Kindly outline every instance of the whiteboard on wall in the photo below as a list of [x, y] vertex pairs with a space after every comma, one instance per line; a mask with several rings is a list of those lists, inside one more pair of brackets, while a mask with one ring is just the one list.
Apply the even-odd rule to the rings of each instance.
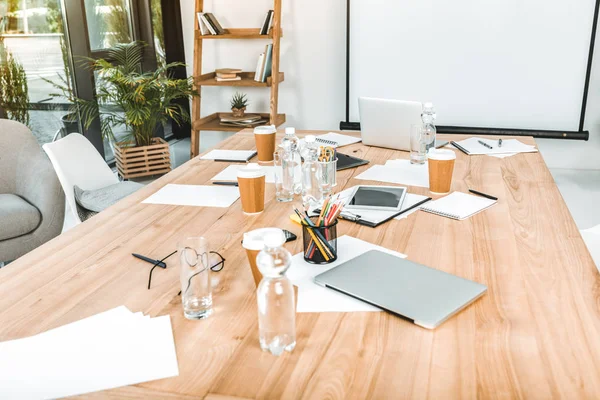
[[595, 0], [351, 0], [349, 25], [350, 41], [349, 105], [350, 121], [359, 121], [358, 100], [360, 96], [433, 102], [437, 112], [439, 125], [518, 129], [558, 130], [577, 131], [579, 127], [594, 13]]

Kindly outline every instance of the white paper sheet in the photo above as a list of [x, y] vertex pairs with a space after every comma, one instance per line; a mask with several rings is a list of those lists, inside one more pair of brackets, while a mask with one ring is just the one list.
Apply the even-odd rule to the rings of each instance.
[[385, 166], [381, 165], [375, 165], [357, 176], [356, 179], [376, 181], [399, 184], [412, 186], [429, 187], [429, 179], [427, 163], [419, 165], [417, 164], [411, 164], [409, 160], [388, 160]]
[[240, 196], [238, 187], [230, 186], [210, 186], [190, 185], [168, 184], [142, 202], [146, 204], [160, 204], [190, 206], [215, 207], [230, 207]]
[[[329, 132], [329, 133], [315, 136], [317, 139], [329, 141], [333, 142], [338, 144], [333, 146], [337, 148], [349, 145], [356, 143], [361, 142], [361, 138], [337, 133], [333, 132]], [[300, 146], [304, 146], [304, 139], [300, 139]], [[317, 141], [318, 144], [328, 144], [330, 143], [325, 143]]]
[[39, 399], [54, 398], [77, 395], [179, 375], [172, 330], [169, 316], [154, 318], [145, 317], [139, 313], [133, 314], [124, 307], [120, 307], [31, 337], [0, 343], [0, 398]]
[[[507, 139], [502, 141], [502, 146], [498, 146], [498, 140], [494, 139], [489, 139], [477, 137], [473, 137], [460, 141], [455, 142], [470, 153], [470, 155], [480, 155], [503, 154], [511, 153], [513, 154], [520, 153], [537, 152], [538, 150], [533, 146], [525, 144], [516, 139]], [[491, 149], [486, 147], [479, 143], [480, 140], [492, 147]]]
[[382, 311], [380, 309], [346, 295], [318, 285], [313, 280], [314, 276], [324, 272], [360, 255], [370, 250], [376, 249], [406, 259], [406, 255], [384, 248], [350, 236], [345, 235], [338, 238], [337, 244], [338, 254], [338, 260], [330, 264], [324, 265], [316, 265], [305, 262], [303, 258], [303, 253], [299, 253], [293, 256], [292, 265], [286, 274], [298, 289], [298, 295], [297, 312], [350, 312], [373, 311]]
[[216, 149], [199, 158], [206, 160], [212, 160], [235, 161], [245, 162], [250, 159], [256, 154], [256, 150], [232, 150]]
[[[231, 165], [210, 179], [213, 181], [237, 181], [237, 174], [239, 169], [244, 167], [244, 165]], [[275, 167], [271, 166], [262, 166], [266, 173], [265, 180], [266, 183], [275, 183]]]

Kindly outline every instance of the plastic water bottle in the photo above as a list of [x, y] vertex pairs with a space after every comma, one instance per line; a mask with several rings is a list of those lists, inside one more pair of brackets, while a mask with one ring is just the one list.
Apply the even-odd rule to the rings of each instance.
[[318, 158], [319, 146], [316, 142], [316, 138], [313, 134], [305, 137], [305, 145], [303, 149], [302, 148], [304, 161], [302, 165], [302, 196], [304, 205], [313, 206], [320, 205], [323, 198], [323, 193], [321, 189], [322, 167], [318, 162]]
[[258, 318], [259, 326], [259, 340], [262, 351], [270, 351], [274, 355], [278, 356], [285, 351], [291, 352], [295, 348], [296, 342], [295, 310], [293, 285], [285, 274], [291, 264], [291, 254], [283, 246], [286, 240], [283, 231], [274, 228], [273, 232], [268, 232], [263, 238], [265, 247], [257, 256], [257, 266], [263, 277], [257, 288]]
[[286, 127], [285, 130], [285, 135], [282, 141], [282, 145], [285, 149], [289, 144], [289, 148], [291, 151], [291, 168], [293, 168], [294, 184], [294, 194], [300, 194], [302, 189], [301, 155], [300, 154], [300, 142], [296, 134], [295, 128], [291, 127]]
[[423, 104], [422, 121], [422, 137], [426, 144], [425, 154], [432, 148], [435, 148], [436, 134], [436, 128], [434, 124], [436, 118], [436, 114], [432, 102], [428, 102]]

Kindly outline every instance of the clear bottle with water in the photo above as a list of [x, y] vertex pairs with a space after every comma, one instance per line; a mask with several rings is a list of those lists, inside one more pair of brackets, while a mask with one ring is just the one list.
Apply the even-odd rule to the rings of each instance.
[[285, 242], [285, 236], [282, 230], [275, 230], [264, 236], [265, 248], [257, 255], [257, 266], [263, 277], [257, 289], [258, 319], [259, 325], [259, 338], [260, 346], [263, 351], [268, 351], [277, 356], [286, 351], [290, 352], [295, 348], [296, 338], [294, 292], [293, 285], [285, 274], [291, 264], [292, 255], [282, 246]]
[[422, 121], [422, 137], [426, 145], [426, 155], [430, 148], [435, 148], [436, 134], [436, 128], [434, 124], [436, 117], [435, 110], [431, 101], [423, 104]]
[[303, 203], [308, 206], [315, 206], [320, 205], [323, 199], [322, 184], [321, 179], [323, 175], [322, 172], [322, 167], [318, 160], [319, 145], [316, 142], [316, 137], [313, 135], [309, 135], [305, 137], [305, 144], [302, 150], [302, 155], [304, 159], [304, 163], [302, 165], [302, 193]]
[[300, 152], [300, 142], [296, 134], [295, 128], [291, 127], [287, 127], [285, 130], [285, 135], [282, 141], [282, 146], [286, 149], [288, 144], [291, 151], [291, 168], [293, 168], [294, 186], [294, 194], [300, 194], [302, 189], [301, 155]]

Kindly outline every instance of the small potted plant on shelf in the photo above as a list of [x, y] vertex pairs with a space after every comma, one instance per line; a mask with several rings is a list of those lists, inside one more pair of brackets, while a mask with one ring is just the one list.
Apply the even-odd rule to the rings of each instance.
[[[167, 71], [171, 68], [185, 65], [181, 63], [170, 63], [150, 72], [142, 72], [140, 66], [142, 61], [144, 42], [133, 42], [128, 44], [119, 44], [108, 51], [108, 59], [87, 59], [91, 68], [97, 73], [96, 101], [77, 100], [83, 124], [88, 128], [96, 118], [99, 118], [103, 136], [114, 144], [115, 157], [119, 174], [125, 179], [168, 172], [171, 168], [169, 146], [163, 139], [155, 137], [158, 127], [165, 124], [170, 118], [179, 125], [190, 120], [188, 112], [175, 100], [188, 99], [197, 94], [193, 87], [192, 78], [182, 79], [172, 79]], [[123, 141], [116, 140], [112, 130], [117, 126], [124, 126], [129, 133], [129, 137]]]
[[231, 109], [234, 117], [243, 117], [245, 113], [246, 108], [249, 103], [247, 99], [245, 94], [238, 93], [236, 92], [231, 100]]

